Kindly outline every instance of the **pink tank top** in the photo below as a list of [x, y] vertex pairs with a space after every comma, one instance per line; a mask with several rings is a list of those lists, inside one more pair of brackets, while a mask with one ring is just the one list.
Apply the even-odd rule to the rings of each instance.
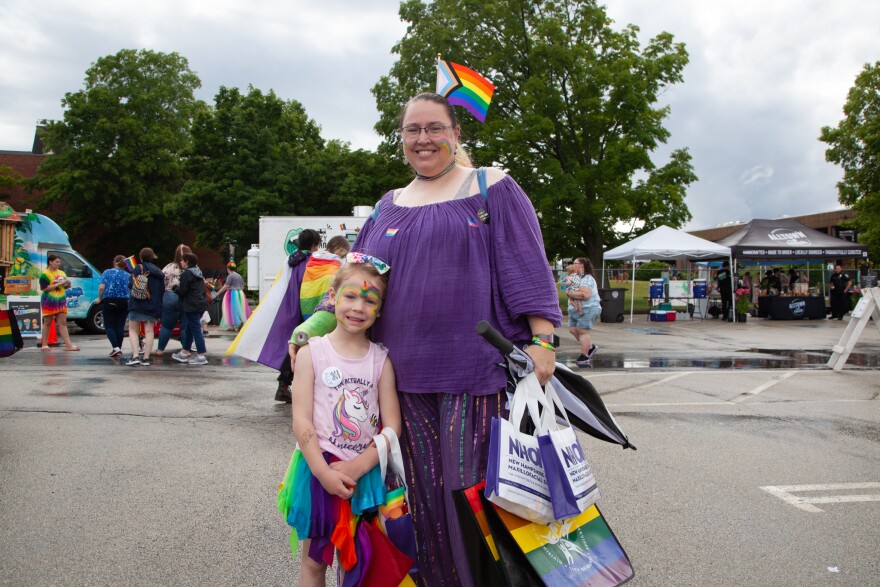
[[320, 448], [346, 461], [352, 460], [364, 451], [381, 429], [378, 401], [378, 385], [388, 351], [379, 344], [371, 343], [368, 353], [360, 359], [349, 359], [338, 355], [326, 337], [309, 338], [309, 344], [315, 376], [313, 406], [313, 421]]

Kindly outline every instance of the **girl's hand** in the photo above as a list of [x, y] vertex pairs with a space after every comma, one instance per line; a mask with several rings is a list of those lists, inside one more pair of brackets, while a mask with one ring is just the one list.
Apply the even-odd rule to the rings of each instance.
[[327, 492], [343, 499], [348, 499], [352, 497], [353, 493], [353, 489], [356, 484], [355, 480], [343, 472], [328, 467], [317, 478]]
[[364, 474], [356, 463], [355, 461], [337, 461], [330, 464], [329, 467], [333, 470], [343, 474], [356, 481]]
[[525, 351], [531, 358], [534, 363], [534, 371], [539, 381], [542, 386], [549, 382], [555, 370], [556, 353], [538, 345], [530, 345], [526, 347]]

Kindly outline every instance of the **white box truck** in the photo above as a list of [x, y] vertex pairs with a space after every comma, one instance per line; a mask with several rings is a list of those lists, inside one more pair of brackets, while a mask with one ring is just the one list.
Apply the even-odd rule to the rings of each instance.
[[341, 235], [353, 243], [358, 233], [372, 212], [372, 206], [359, 206], [354, 208], [352, 216], [262, 216], [259, 221], [259, 244], [253, 244], [247, 254], [248, 264], [247, 270], [248, 278], [247, 286], [249, 290], [259, 289], [259, 300], [263, 299], [269, 291], [288, 258], [295, 250], [294, 241], [303, 230], [310, 229], [318, 231], [322, 237], [322, 246], [334, 236]]

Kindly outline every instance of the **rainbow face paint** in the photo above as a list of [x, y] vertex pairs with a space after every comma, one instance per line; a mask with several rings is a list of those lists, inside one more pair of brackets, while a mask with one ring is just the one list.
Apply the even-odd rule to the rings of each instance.
[[337, 312], [340, 309], [347, 310], [359, 299], [363, 300], [365, 306], [364, 311], [373, 318], [377, 317], [382, 304], [381, 292], [377, 287], [365, 280], [360, 288], [350, 284], [343, 285], [337, 295], [336, 302]]

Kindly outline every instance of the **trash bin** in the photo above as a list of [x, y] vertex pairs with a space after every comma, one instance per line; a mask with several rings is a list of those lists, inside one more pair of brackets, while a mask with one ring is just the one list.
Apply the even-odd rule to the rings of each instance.
[[215, 326], [220, 324], [222, 311], [222, 300], [225, 295], [225, 291], [222, 295], [209, 302], [208, 311], [210, 318], [210, 324]]
[[624, 321], [625, 303], [625, 296], [626, 288], [609, 288], [607, 289], [599, 289], [599, 294], [601, 302], [601, 322], [606, 323], [612, 323], [616, 322], [620, 323]]

